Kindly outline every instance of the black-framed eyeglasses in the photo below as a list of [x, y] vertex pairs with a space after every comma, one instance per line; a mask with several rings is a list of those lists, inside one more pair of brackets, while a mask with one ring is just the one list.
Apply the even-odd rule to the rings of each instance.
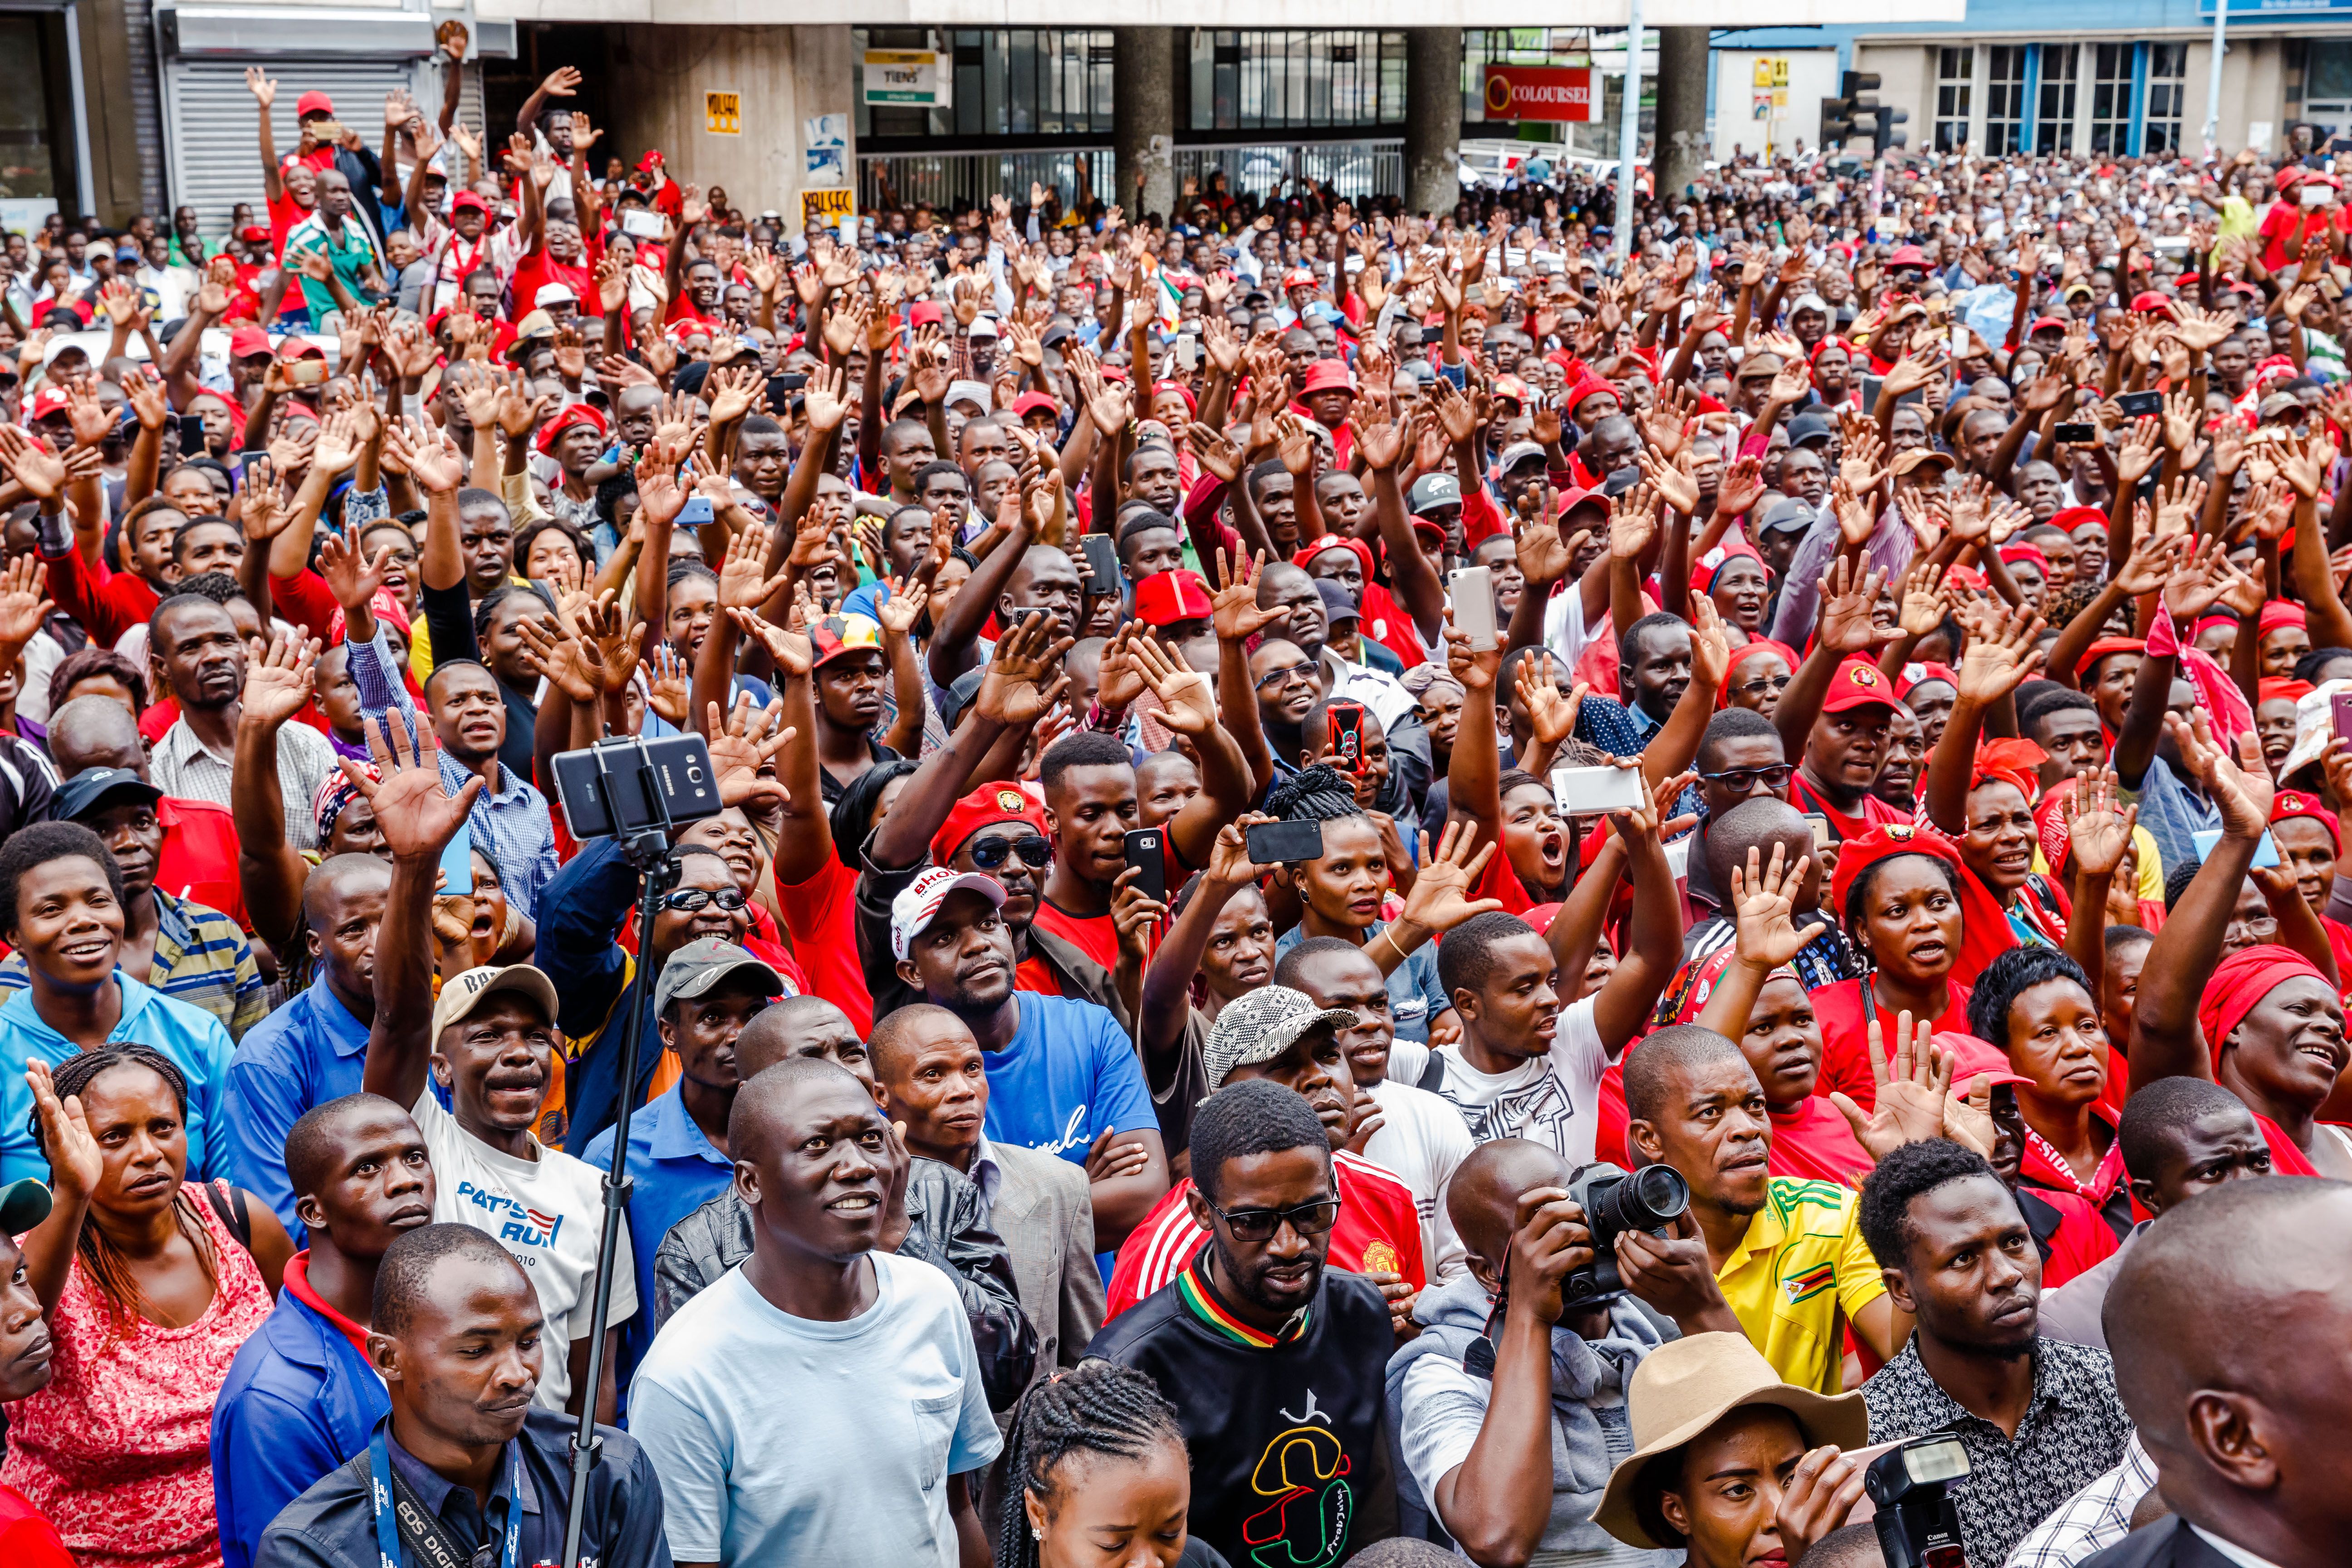
[[745, 908], [749, 900], [740, 889], [730, 886], [718, 889], [687, 889], [671, 891], [663, 897], [663, 908], [676, 911], [695, 912], [712, 905], [726, 912], [736, 912]]
[[1754, 790], [1760, 781], [1767, 788], [1776, 793], [1787, 787], [1795, 770], [1793, 765], [1784, 763], [1760, 768], [1737, 769], [1698, 775], [1706, 782], [1719, 784], [1733, 794], [1745, 795]]
[[1258, 1208], [1227, 1212], [1210, 1200], [1209, 1206], [1223, 1222], [1235, 1239], [1254, 1242], [1270, 1240], [1286, 1222], [1300, 1237], [1320, 1236], [1330, 1231], [1335, 1226], [1341, 1201], [1335, 1197], [1284, 1209]]
[[977, 841], [970, 847], [971, 859], [978, 869], [993, 872], [1003, 866], [1010, 856], [1017, 855], [1024, 863], [1034, 869], [1043, 869], [1051, 858], [1051, 845], [1044, 836], [1032, 834], [1015, 838], [997, 838]]

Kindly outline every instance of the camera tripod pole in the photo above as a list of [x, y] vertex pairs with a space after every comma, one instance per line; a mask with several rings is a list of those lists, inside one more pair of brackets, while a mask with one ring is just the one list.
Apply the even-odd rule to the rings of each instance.
[[[590, 1349], [577, 1429], [572, 1439], [571, 1489], [562, 1561], [564, 1568], [579, 1568], [584, 1531], [587, 1483], [601, 1447], [595, 1426], [614, 1269], [634, 1264], [618, 1257], [620, 1226], [632, 1184], [626, 1173], [628, 1138], [637, 1065], [648, 997], [656, 978], [650, 966], [655, 913], [676, 872], [668, 861], [670, 824], [665, 802], [640, 743], [637, 747], [639, 780], [658, 824], [625, 837], [623, 854], [641, 874], [641, 888], [637, 906], [637, 965], [624, 1038], [613, 1151], [602, 1184], [604, 1204], [589, 1330]], [[601, 753], [598, 760], [609, 799], [614, 776]], [[650, 1303], [639, 1302], [640, 1311], [650, 1310]]]

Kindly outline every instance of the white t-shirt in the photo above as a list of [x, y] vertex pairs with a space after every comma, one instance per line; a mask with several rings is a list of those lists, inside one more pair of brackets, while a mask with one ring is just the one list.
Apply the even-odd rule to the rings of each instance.
[[[541, 1407], [561, 1412], [571, 1393], [568, 1357], [572, 1342], [588, 1331], [604, 1206], [599, 1172], [573, 1156], [531, 1142], [537, 1159], [526, 1162], [500, 1152], [463, 1130], [427, 1087], [412, 1111], [424, 1135], [437, 1183], [434, 1220], [468, 1225], [493, 1237], [515, 1257], [531, 1279], [545, 1317], [543, 1367], [534, 1401]], [[639, 1310], [626, 1215], [618, 1233], [619, 1265], [614, 1268], [608, 1327], [626, 1321]]]
[[[1559, 1015], [1553, 1047], [1546, 1057], [1529, 1058], [1507, 1073], [1489, 1076], [1466, 1063], [1459, 1045], [1439, 1047], [1445, 1066], [1438, 1094], [1462, 1114], [1475, 1144], [1504, 1137], [1524, 1137], [1552, 1148], [1574, 1167], [1592, 1162], [1597, 1140], [1598, 1086], [1610, 1062], [1594, 1021], [1594, 997], [1570, 1004]], [[1418, 1081], [1428, 1062], [1428, 1048], [1400, 1040], [1391, 1047], [1389, 1077], [1410, 1084]]]
[[1445, 1209], [1445, 1191], [1454, 1173], [1475, 1147], [1462, 1115], [1440, 1097], [1390, 1078], [1364, 1089], [1378, 1107], [1384, 1121], [1364, 1146], [1364, 1157], [1394, 1172], [1412, 1188], [1421, 1222], [1424, 1261], [1431, 1284], [1452, 1279], [1465, 1268], [1465, 1252]]
[[666, 1532], [675, 1559], [811, 1568], [958, 1567], [958, 1542], [949, 1510], [948, 1477], [979, 1470], [995, 1458], [1003, 1443], [986, 1401], [970, 1328], [953, 1285], [931, 1265], [876, 1251], [877, 1300], [859, 1317], [838, 1322], [799, 1319], [776, 1309], [734, 1268], [688, 1302], [664, 1325], [630, 1385], [631, 1433], [650, 1456], [662, 1483]]

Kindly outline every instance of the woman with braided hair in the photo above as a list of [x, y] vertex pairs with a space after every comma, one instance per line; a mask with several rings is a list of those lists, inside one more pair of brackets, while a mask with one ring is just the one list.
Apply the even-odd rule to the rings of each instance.
[[1175, 1411], [1148, 1373], [1107, 1360], [1090, 1359], [1029, 1389], [1012, 1414], [1002, 1474], [1005, 1479], [995, 1558], [997, 1568], [1075, 1568], [1109, 1563], [1129, 1568], [1226, 1568], [1226, 1560], [1204, 1541], [1188, 1537], [1191, 1483], [1187, 1449]]
[[[1473, 835], [1450, 828], [1433, 857], [1423, 834], [1420, 869], [1393, 923], [1380, 918], [1391, 887], [1391, 867], [1381, 830], [1360, 806], [1348, 777], [1326, 763], [1317, 763], [1281, 780], [1268, 795], [1269, 813], [1286, 821], [1316, 821], [1321, 826], [1321, 852], [1312, 858], [1288, 863], [1272, 889], [1297, 909], [1297, 922], [1276, 941], [1276, 958], [1308, 938], [1333, 937], [1362, 947], [1385, 975], [1398, 1041], [1422, 1044], [1456, 1033], [1446, 993], [1439, 982], [1433, 938], [1477, 913], [1502, 907], [1493, 900], [1468, 901], [1466, 894], [1493, 852], [1490, 847], [1469, 858]], [[1276, 910], [1277, 926], [1287, 911]]]
[[34, 1136], [51, 1170], [52, 1212], [24, 1240], [24, 1268], [51, 1327], [55, 1361], [48, 1386], [11, 1408], [8, 1455], [0, 1475], [55, 1523], [77, 1562], [88, 1568], [131, 1564], [210, 1568], [221, 1560], [211, 1468], [212, 1409], [239, 1347], [264, 1321], [292, 1247], [268, 1202], [221, 1184], [188, 1189], [187, 1081], [170, 1058], [146, 1046], [121, 1043], [82, 1052], [51, 1068], [34, 1059], [24, 1073], [35, 1102]]

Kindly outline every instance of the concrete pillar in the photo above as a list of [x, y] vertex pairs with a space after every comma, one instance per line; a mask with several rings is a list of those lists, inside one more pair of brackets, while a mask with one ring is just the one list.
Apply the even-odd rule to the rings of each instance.
[[1407, 94], [1404, 146], [1406, 204], [1409, 212], [1436, 214], [1451, 211], [1460, 198], [1459, 148], [1462, 117], [1462, 36], [1459, 27], [1422, 27], [1406, 31]]
[[[789, 231], [798, 229], [804, 191], [854, 185], [856, 175], [850, 28], [845, 24], [750, 27], [630, 24], [614, 29], [628, 51], [628, 79], [643, 84], [646, 90], [614, 96], [613, 132], [624, 149], [661, 148], [674, 179], [705, 187], [723, 185], [733, 205], [752, 214], [772, 207], [782, 213]], [[812, 119], [836, 115], [846, 143], [837, 168], [828, 156], [814, 170], [808, 159]], [[740, 115], [735, 130], [712, 129], [708, 93], [734, 93]]]
[[1655, 142], [1653, 156], [1655, 190], [1660, 205], [1670, 214], [1688, 184], [1698, 178], [1708, 152], [1706, 129], [1707, 109], [1709, 29], [1705, 26], [1660, 27], [1656, 97]]
[[[1148, 213], [1166, 218], [1177, 199], [1173, 169], [1174, 92], [1174, 32], [1171, 28], [1129, 26], [1114, 29], [1114, 149], [1118, 190], [1097, 187], [1103, 199], [1122, 205], [1133, 222]], [[1144, 181], [1139, 195], [1136, 184], [1139, 173]]]

